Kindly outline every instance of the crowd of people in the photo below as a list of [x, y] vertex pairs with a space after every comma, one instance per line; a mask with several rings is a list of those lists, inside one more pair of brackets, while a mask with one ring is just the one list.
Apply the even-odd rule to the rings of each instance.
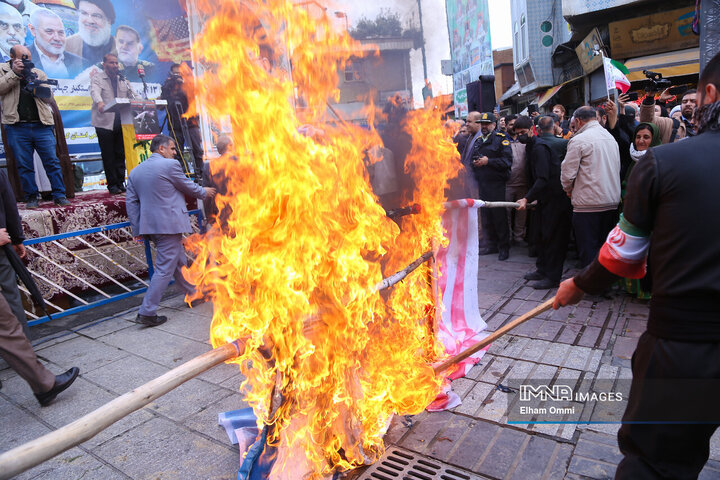
[[[559, 285], [568, 251], [573, 247], [577, 253], [577, 268], [585, 268], [596, 257], [608, 234], [618, 222], [627, 180], [634, 167], [651, 147], [680, 141], [695, 134], [696, 91], [691, 89], [676, 97], [666, 91], [660, 92], [648, 91], [640, 103], [628, 102], [628, 95], [611, 98], [599, 105], [577, 107], [568, 118], [568, 109], [562, 105], [553, 105], [546, 114], [536, 110], [530, 115], [509, 115], [498, 118], [491, 112], [469, 112], [454, 138], [464, 168], [461, 180], [451, 193], [454, 198], [479, 198], [483, 200], [517, 202], [519, 206], [516, 210], [481, 209], [482, 232], [479, 255], [497, 254], [500, 261], [507, 260], [511, 246], [527, 246], [529, 256], [537, 257], [536, 270], [524, 276], [535, 289], [551, 289]], [[650, 281], [627, 282], [628, 290], [645, 299], [651, 294]]]

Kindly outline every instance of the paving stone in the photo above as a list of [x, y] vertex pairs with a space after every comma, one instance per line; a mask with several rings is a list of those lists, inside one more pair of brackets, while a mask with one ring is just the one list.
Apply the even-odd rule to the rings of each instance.
[[[459, 442], [466, 434], [471, 435], [473, 425], [485, 422], [480, 422], [461, 415], [453, 415], [447, 423], [437, 434], [432, 441], [425, 453], [430, 456], [444, 462], [448, 462], [453, 451], [460, 453], [463, 445]], [[480, 444], [476, 444], [471, 450], [475, 452], [476, 459], [477, 461], [477, 451]]]
[[586, 326], [583, 332], [579, 341], [578, 340], [578, 345], [589, 347], [594, 347], [598, 341], [598, 339], [602, 331], [600, 327]]
[[0, 451], [4, 452], [16, 447], [50, 432], [50, 429], [38, 420], [19, 408], [13, 405], [5, 399], [0, 396], [0, 417], [2, 424], [2, 435], [0, 435]]
[[616, 468], [615, 464], [606, 463], [574, 455], [571, 459], [570, 464], [568, 468], [568, 472], [581, 475], [585, 478], [600, 480], [611, 480], [614, 476]]
[[545, 471], [553, 459], [557, 442], [537, 436], [532, 436], [529, 442], [522, 453], [518, 464], [512, 474], [511, 479], [516, 480], [541, 480]]
[[514, 334], [523, 336], [534, 337], [534, 335], [542, 325], [543, 320], [537, 318], [533, 318], [523, 323], [517, 327], [513, 330]]
[[564, 327], [559, 336], [556, 342], [571, 344], [575, 344], [578, 337], [582, 329], [582, 325], [573, 323], [567, 323]]
[[630, 337], [640, 337], [647, 327], [647, 320], [639, 320], [630, 318], [627, 323], [624, 334]]
[[20, 480], [31, 480], [44, 479], [48, 480], [65, 479], [107, 479], [111, 480], [128, 478], [123, 474], [103, 463], [79, 448], [73, 448], [13, 478]]
[[549, 347], [551, 343], [546, 341], [534, 339], [530, 339], [524, 348], [517, 353], [517, 358], [530, 361], [536, 362], [540, 360], [545, 352]]
[[128, 355], [127, 353], [116, 347], [103, 344], [84, 337], [78, 337], [63, 343], [57, 344], [38, 352], [38, 356], [59, 366], [64, 369], [68, 369], [75, 366], [79, 368], [82, 374], [87, 373]]
[[[231, 394], [215, 402], [205, 406], [195, 413], [186, 417], [182, 422], [184, 426], [203, 435], [210, 437], [223, 444], [230, 445], [230, 441], [223, 427], [218, 424], [218, 414], [230, 411], [246, 408], [249, 406], [241, 394]], [[395, 416], [399, 422], [402, 417]]]
[[201, 316], [198, 312], [192, 310], [199, 310], [202, 306], [204, 312], [207, 308], [205, 303], [194, 309], [184, 308], [172, 311], [174, 312], [168, 315], [168, 321], [155, 329], [160, 330], [203, 343], [209, 344], [210, 335], [210, 331], [208, 319], [211, 318], [212, 312], [206, 317]]
[[166, 367], [134, 355], [130, 355], [83, 375], [84, 378], [118, 395], [121, 395], [150, 381], [166, 373], [169, 369]]
[[189, 339], [153, 328], [139, 328], [137, 329], [127, 329], [102, 337], [103, 342], [133, 353], [139, 356], [171, 368], [178, 366], [187, 361], [210, 350], [210, 345]]
[[239, 463], [239, 452], [230, 447], [222, 446], [192, 431], [180, 428], [176, 424], [161, 418], [155, 418], [128, 432], [123, 436], [110, 441], [93, 450], [96, 455], [134, 479], [161, 480], [227, 479], [235, 477]]
[[503, 429], [496, 438], [494, 442], [486, 453], [483, 462], [473, 471], [493, 477], [503, 478], [513, 464], [516, 458], [521, 450], [521, 446], [529, 439], [527, 434], [511, 429]]
[[612, 337], [612, 330], [610, 329], [605, 329], [603, 332], [598, 344], [597, 345], [598, 348], [603, 349], [603, 350], [607, 348]]
[[593, 350], [586, 347], [572, 346], [563, 364], [564, 367], [580, 370], [584, 370], [588, 365], [591, 355], [592, 357]]
[[182, 421], [191, 415], [203, 410], [209, 405], [219, 400], [234, 394], [226, 389], [197, 379], [192, 379], [159, 398], [149, 405], [148, 408], [175, 421]]
[[452, 382], [452, 389], [456, 394], [462, 398], [465, 397], [468, 392], [475, 386], [476, 382], [469, 378], [465, 377], [463, 378], [458, 378]]
[[618, 464], [623, 457], [618, 448], [617, 445], [610, 445], [588, 441], [585, 436], [581, 436], [574, 450], [574, 455], [579, 455], [586, 458], [614, 464]]
[[506, 393], [495, 388], [489, 392], [489, 397], [483, 402], [481, 402], [480, 408], [475, 415], [476, 417], [497, 422], [504, 422], [507, 416], [508, 406], [511, 404], [515, 397], [515, 393]]
[[446, 411], [429, 413], [424, 419], [417, 422], [403, 439], [401, 445], [402, 446], [418, 453], [423, 453], [437, 433], [446, 425], [448, 421], [454, 415], [450, 412]]
[[560, 366], [563, 365], [566, 358], [570, 349], [570, 345], [562, 343], [552, 343], [547, 350], [541, 359], [541, 363]]
[[484, 421], [478, 421], [468, 432], [458, 445], [451, 457], [447, 461], [452, 464], [470, 470], [479, 461], [487, 447], [502, 429], [498, 426]]
[[609, 309], [604, 309], [596, 308], [592, 310], [592, 315], [587, 323], [590, 326], [600, 327], [604, 327], [610, 315]]
[[132, 314], [123, 315], [112, 318], [108, 318], [77, 329], [76, 332], [81, 336], [88, 337], [92, 339], [96, 339], [108, 334], [137, 325], [130, 321], [130, 319], [136, 316], [138, 312], [132, 312]]
[[97, 435], [82, 444], [83, 448], [91, 449], [101, 445], [106, 442], [120, 437], [131, 430], [156, 417], [146, 408], [134, 412], [108, 427]]
[[548, 320], [543, 320], [540, 327], [538, 329], [535, 334], [535, 337], [541, 339], [550, 340], [550, 341], [554, 340], [560, 330], [563, 328], [564, 324], [560, 322]]
[[240, 374], [240, 367], [236, 364], [220, 364], [205, 372], [196, 377], [197, 378], [211, 383], [220, 385], [227, 380]]
[[454, 411], [458, 413], [473, 415], [480, 410], [483, 405], [483, 403], [489, 395], [492, 392], [496, 389], [495, 385], [481, 382], [477, 382], [474, 386], [462, 399], [462, 404], [455, 408]]
[[568, 444], [558, 444], [555, 449], [554, 456], [554, 461], [549, 465], [543, 476], [543, 480], [553, 480], [565, 478], [568, 468], [570, 460], [572, 454], [573, 446]]
[[630, 360], [635, 349], [637, 345], [638, 338], [626, 337], [617, 337], [613, 349], [613, 356], [618, 357], [622, 359]]
[[492, 332], [503, 326], [507, 322], [511, 315], [500, 313], [496, 313], [490, 317], [490, 319], [486, 321], [488, 326], [488, 331]]

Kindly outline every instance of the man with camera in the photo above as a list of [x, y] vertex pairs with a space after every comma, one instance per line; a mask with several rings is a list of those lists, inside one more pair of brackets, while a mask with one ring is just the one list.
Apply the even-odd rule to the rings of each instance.
[[[198, 117], [194, 116], [186, 119], [182, 117], [188, 109], [189, 103], [188, 97], [184, 89], [185, 83], [179, 64], [172, 64], [169, 75], [162, 86], [160, 99], [167, 100], [168, 122], [168, 134], [176, 141], [177, 149], [177, 157], [180, 161], [185, 142], [189, 140], [194, 160], [196, 175], [201, 176], [203, 168], [203, 151]], [[187, 133], [190, 138], [186, 140], [181, 124], [187, 121]]]
[[49, 179], [55, 204], [65, 206], [70, 204], [66, 197], [60, 164], [56, 154], [56, 142], [54, 134], [54, 121], [51, 107], [49, 103], [52, 98], [52, 91], [47, 87], [48, 79], [44, 72], [34, 67], [31, 53], [26, 47], [17, 45], [10, 49], [10, 62], [0, 64], [0, 101], [2, 105], [2, 116], [1, 120], [7, 134], [8, 144], [17, 160], [19, 173], [27, 208], [38, 208], [39, 201], [33, 161], [33, 151], [37, 151]]

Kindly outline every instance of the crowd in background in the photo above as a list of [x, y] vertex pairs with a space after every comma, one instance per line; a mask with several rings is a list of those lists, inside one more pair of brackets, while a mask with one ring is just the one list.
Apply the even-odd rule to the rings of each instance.
[[[568, 251], [574, 249], [577, 254], [577, 268], [584, 268], [596, 257], [606, 238], [620, 218], [626, 183], [634, 167], [651, 147], [680, 141], [695, 134], [696, 91], [691, 89], [675, 97], [668, 91], [649, 92], [639, 101], [630, 101], [630, 95], [620, 95], [597, 106], [580, 106], [571, 113], [562, 105], [555, 105], [546, 112], [530, 107], [531, 115], [508, 115], [497, 118], [494, 113], [470, 112], [466, 119], [457, 122], [454, 139], [464, 167], [458, 187], [451, 189], [450, 196], [477, 198], [487, 201], [502, 200], [519, 203], [516, 209], [481, 209], [482, 230], [479, 251], [480, 255], [499, 253], [499, 260], [507, 260], [511, 246], [527, 246], [528, 256], [537, 257], [536, 270], [524, 276], [536, 290], [558, 287]], [[625, 287], [640, 298], [649, 298], [651, 290], [650, 280], [626, 280]]]

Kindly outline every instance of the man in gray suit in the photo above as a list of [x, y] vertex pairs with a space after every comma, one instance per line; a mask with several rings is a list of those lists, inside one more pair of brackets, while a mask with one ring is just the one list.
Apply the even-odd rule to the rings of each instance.
[[201, 187], [185, 177], [179, 162], [174, 157], [176, 153], [175, 143], [169, 136], [157, 135], [151, 142], [151, 156], [132, 170], [128, 179], [127, 188], [126, 207], [133, 234], [137, 238], [147, 237], [155, 243], [157, 251], [154, 273], [135, 322], [150, 326], [156, 326], [165, 322], [168, 318], [156, 314], [161, 297], [173, 277], [180, 288], [187, 294], [195, 293], [195, 287], [185, 280], [181, 270], [187, 263], [182, 234], [192, 232], [186, 205], [185, 196], [201, 199], [214, 196], [216, 192], [215, 188]]

